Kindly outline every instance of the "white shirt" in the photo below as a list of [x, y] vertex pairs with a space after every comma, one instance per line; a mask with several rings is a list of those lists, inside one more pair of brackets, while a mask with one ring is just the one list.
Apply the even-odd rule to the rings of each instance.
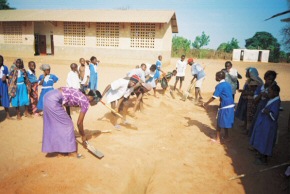
[[176, 64], [176, 68], [177, 72], [176, 76], [182, 77], [180, 76], [185, 76], [186, 66], [187, 68], [187, 63], [184, 59], [184, 61], [178, 60]]
[[66, 82], [66, 86], [69, 87], [75, 88], [76, 89], [80, 89], [80, 81], [78, 75], [78, 73], [76, 72], [70, 71], [68, 74]]
[[145, 72], [140, 68], [136, 68], [138, 69], [134, 69], [132, 70], [128, 73], [127, 74], [128, 77], [131, 77], [133, 75], [137, 75], [144, 83], [145, 81]]
[[134, 88], [135, 87], [128, 88], [128, 85], [130, 80], [125, 79], [121, 78], [111, 83], [111, 89], [107, 92], [106, 97], [107, 101], [105, 102], [109, 103], [117, 100], [123, 97], [124, 96], [126, 98], [133, 92]]
[[[85, 71], [83, 79], [80, 83], [83, 84], [85, 84], [88, 78], [89, 76], [90, 78], [90, 70], [88, 65], [85, 65]], [[80, 66], [82, 65], [78, 66], [78, 72], [80, 70]]]

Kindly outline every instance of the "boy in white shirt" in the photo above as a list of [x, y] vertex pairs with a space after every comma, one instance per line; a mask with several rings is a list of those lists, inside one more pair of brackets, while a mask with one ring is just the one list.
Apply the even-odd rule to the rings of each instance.
[[180, 80], [180, 85], [179, 89], [180, 91], [182, 87], [182, 83], [184, 80], [185, 74], [187, 63], [184, 59], [185, 59], [185, 55], [182, 55], [180, 60], [177, 61], [176, 66], [177, 73], [176, 76], [176, 80], [174, 86], [174, 91], [176, 88], [176, 86], [179, 80]]
[[71, 87], [76, 89], [80, 89], [80, 85], [79, 74], [77, 68], [78, 70], [78, 67], [76, 63], [72, 63], [70, 66], [71, 70], [68, 74], [67, 76], [66, 85], [67, 87]]

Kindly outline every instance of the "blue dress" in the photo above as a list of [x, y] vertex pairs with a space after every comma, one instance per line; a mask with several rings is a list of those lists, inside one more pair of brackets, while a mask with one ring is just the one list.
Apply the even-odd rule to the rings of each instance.
[[159, 59], [156, 63], [156, 73], [154, 75], [154, 80], [161, 78], [160, 77], [160, 70], [162, 66], [162, 63]]
[[260, 110], [256, 121], [254, 127], [252, 135], [250, 140], [250, 144], [263, 155], [271, 156], [272, 154], [273, 148], [275, 144], [277, 134], [278, 124], [279, 110], [280, 104], [281, 102], [279, 97], [275, 97], [275, 98], [269, 100], [264, 108], [269, 110], [270, 111], [270, 115], [264, 113], [263, 111], [264, 109]]
[[215, 98], [219, 97], [221, 102], [220, 107], [218, 111], [217, 123], [218, 127], [223, 128], [232, 128], [234, 123], [234, 103], [232, 93], [232, 89], [230, 84], [224, 81], [221, 81], [216, 87], [213, 96]]
[[95, 70], [95, 66], [99, 65], [97, 64], [95, 65], [91, 63], [89, 66], [90, 72], [90, 79], [89, 88], [92, 90], [97, 90], [98, 88], [98, 73], [96, 69]]
[[[39, 110], [43, 110], [43, 102], [44, 104], [43, 100], [44, 96], [47, 92], [52, 90], [54, 89], [53, 87], [54, 83], [58, 81], [58, 77], [53, 74], [48, 75], [50, 76], [49, 79], [44, 81], [42, 85], [42, 88], [39, 99], [37, 106], [38, 111]], [[40, 83], [43, 79], [44, 77], [43, 73], [39, 78], [38, 82], [39, 81]]]
[[2, 82], [2, 77], [5, 76], [9, 76], [9, 74], [8, 67], [4, 65], [0, 67], [0, 72], [1, 70], [0, 75], [1, 75], [0, 78], [1, 79], [0, 82], [0, 92], [1, 106], [6, 107], [4, 108], [9, 108], [10, 104], [8, 92], [8, 87], [7, 80], [3, 81]]
[[11, 103], [12, 107], [28, 106], [30, 102], [29, 103], [29, 99], [27, 87], [25, 83], [25, 79], [24, 74], [21, 70], [18, 70], [17, 86], [16, 95], [11, 99]]

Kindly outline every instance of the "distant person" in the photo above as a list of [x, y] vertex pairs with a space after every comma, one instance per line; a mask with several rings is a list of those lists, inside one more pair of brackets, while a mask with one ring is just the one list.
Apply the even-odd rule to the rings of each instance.
[[127, 77], [132, 77], [130, 76], [136, 75], [140, 78], [142, 82], [145, 82], [146, 80], [145, 75], [147, 67], [148, 66], [144, 63], [143, 62], [139, 68], [139, 66], [133, 69], [129, 72], [127, 73]]
[[12, 107], [15, 107], [18, 121], [19, 120], [23, 119], [21, 118], [20, 107], [25, 106], [25, 111], [24, 113], [25, 117], [33, 117], [29, 114], [28, 107], [30, 103], [29, 100], [29, 94], [31, 90], [31, 84], [29, 81], [28, 77], [27, 72], [24, 67], [23, 60], [21, 59], [17, 59], [16, 62], [16, 66], [14, 70], [10, 73], [9, 90], [9, 94], [11, 98], [11, 103]]
[[84, 58], [80, 58], [80, 61], [79, 59], [80, 64], [78, 68], [80, 81], [81, 81], [80, 84], [81, 89], [85, 91], [88, 88], [90, 80], [90, 72], [89, 65], [90, 64], [86, 65], [86, 62]]
[[1, 77], [0, 86], [0, 100], [1, 106], [3, 106], [5, 110], [6, 115], [6, 119], [11, 119], [9, 112], [10, 103], [9, 99], [8, 88], [8, 84], [9, 74], [8, 67], [4, 65], [4, 58], [1, 54], [0, 57], [0, 79]]
[[236, 69], [231, 66], [233, 66], [231, 62], [230, 61], [226, 61], [225, 64], [225, 69], [223, 69], [225, 73], [226, 76], [225, 81], [232, 85], [233, 100], [235, 97], [236, 90], [238, 89], [237, 83], [238, 85], [238, 79], [239, 75], [237, 70]]
[[256, 159], [255, 164], [267, 164], [267, 158], [268, 156], [272, 156], [273, 149], [276, 141], [278, 125], [279, 110], [281, 102], [279, 95], [280, 90], [279, 86], [275, 84], [270, 87], [268, 93], [269, 100], [262, 110], [259, 111], [257, 119], [255, 122], [253, 132], [251, 138], [250, 143], [253, 148], [258, 151], [260, 155], [259, 156], [257, 160]]
[[165, 93], [165, 91], [168, 87], [169, 82], [172, 78], [172, 77], [176, 76], [177, 72], [175, 69], [171, 72], [167, 72], [167, 74], [162, 76], [162, 78], [160, 82], [161, 82], [161, 87], [162, 87], [164, 91]]
[[165, 73], [164, 72], [162, 69], [162, 55], [160, 55], [159, 54], [158, 59], [156, 62], [156, 72], [154, 76], [155, 81], [156, 83], [156, 87], [158, 83], [160, 80], [161, 82], [161, 73]]
[[41, 91], [37, 107], [38, 109], [39, 114], [42, 115], [42, 113], [39, 113], [43, 111], [43, 106], [44, 102], [43, 99], [45, 94], [50, 91], [55, 89], [54, 88], [53, 85], [58, 81], [58, 77], [55, 75], [50, 73], [51, 69], [50, 65], [48, 64], [42, 64], [40, 67], [40, 68], [43, 72], [43, 74], [39, 76], [38, 84], [42, 86]]
[[38, 115], [37, 111], [38, 97], [38, 77], [37, 79], [35, 68], [36, 70], [36, 65], [34, 61], [30, 61], [28, 64], [29, 70], [27, 71], [29, 82], [30, 80], [31, 86], [31, 90], [29, 94], [30, 100], [30, 104], [28, 108], [28, 111], [32, 114], [36, 116]]
[[150, 68], [146, 70], [145, 75], [146, 80], [145, 83], [149, 83], [153, 89], [154, 95], [154, 96], [158, 98], [157, 94], [156, 93], [156, 84], [154, 76], [156, 72], [157, 67], [155, 66], [157, 65], [153, 64], [149, 67]]
[[89, 67], [90, 71], [90, 81], [89, 86], [91, 90], [97, 90], [98, 88], [98, 73], [97, 69], [99, 64], [99, 62], [95, 56], [92, 56], [90, 59], [90, 63]]
[[80, 89], [80, 82], [78, 69], [78, 65], [76, 63], [72, 63], [70, 66], [71, 70], [68, 74], [67, 76], [66, 85], [67, 87], [71, 87], [76, 89]]
[[189, 58], [188, 61], [188, 63], [191, 67], [191, 72], [193, 77], [191, 81], [191, 85], [193, 83], [196, 78], [195, 87], [195, 103], [199, 103], [197, 102], [203, 99], [201, 93], [201, 88], [204, 80], [206, 76], [204, 69], [200, 64], [195, 62], [195, 59], [191, 58]]
[[[213, 142], [221, 143], [221, 139], [224, 139], [225, 140], [229, 137], [228, 133], [228, 129], [232, 128], [234, 123], [234, 102], [232, 97], [232, 93], [231, 86], [229, 83], [225, 82], [225, 73], [222, 71], [220, 71], [216, 73], [216, 81], [218, 81], [219, 82], [215, 89], [214, 93], [212, 98], [207, 101], [204, 105], [205, 108], [213, 101], [217, 98], [220, 98], [220, 106], [218, 110], [217, 117], [217, 127], [216, 131], [217, 131], [216, 135], [216, 139], [212, 139]], [[221, 138], [221, 134], [220, 133], [222, 128], [225, 132], [223, 137]]]
[[176, 76], [176, 80], [174, 85], [174, 89], [175, 91], [176, 87], [177, 84], [179, 80], [180, 82], [179, 90], [181, 90], [182, 86], [182, 82], [184, 81], [186, 69], [187, 64], [185, 60], [185, 55], [182, 55], [180, 60], [177, 61], [176, 66], [177, 73]]

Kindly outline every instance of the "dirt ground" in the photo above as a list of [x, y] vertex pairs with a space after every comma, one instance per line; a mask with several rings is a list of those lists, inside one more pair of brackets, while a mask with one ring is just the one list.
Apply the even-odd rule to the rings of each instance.
[[[121, 124], [120, 130], [116, 130], [112, 122], [113, 117], [108, 109], [101, 104], [90, 108], [85, 118], [84, 124], [89, 141], [106, 156], [99, 160], [79, 145], [79, 150], [86, 158], [81, 159], [62, 157], [46, 157], [46, 154], [41, 152], [43, 123], [42, 117], [27, 118], [23, 117], [22, 121], [4, 119], [6, 113], [0, 106], [0, 193], [70, 193], [134, 194], [145, 193], [150, 194], [189, 193], [256, 193], [289, 193], [289, 179], [284, 176], [286, 166], [263, 172], [256, 173], [260, 170], [289, 161], [290, 157], [289, 148], [289, 142], [290, 138], [288, 124], [290, 101], [289, 85], [290, 81], [290, 64], [253, 63], [233, 62], [234, 67], [244, 76], [240, 82], [242, 87], [245, 81], [245, 68], [251, 66], [258, 68], [261, 76], [268, 70], [274, 70], [278, 72], [277, 81], [281, 88], [281, 98], [284, 111], [280, 111], [279, 126], [279, 140], [276, 146], [267, 166], [258, 166], [254, 164], [255, 154], [248, 150], [249, 138], [242, 133], [241, 127], [242, 123], [236, 120], [234, 128], [230, 130], [230, 141], [221, 146], [211, 142], [210, 138], [215, 135], [216, 115], [218, 100], [213, 102], [208, 111], [199, 106], [194, 105], [192, 96], [185, 102], [181, 100], [182, 93], [176, 92], [176, 99], [172, 98], [167, 91], [164, 95], [159, 91], [159, 98], [155, 98], [152, 91], [144, 99], [144, 112], [137, 112], [137, 118], [125, 116], [133, 125]], [[99, 88], [101, 92], [113, 81], [123, 76], [135, 66], [123, 66], [104, 64], [99, 65]], [[206, 72], [207, 76], [202, 89], [203, 96], [205, 101], [210, 98], [217, 83], [214, 76], [217, 71], [222, 69], [225, 61], [221, 60], [197, 60], [206, 66]], [[55, 84], [55, 88], [64, 86], [70, 63], [79, 61], [53, 61], [53, 57], [34, 57], [37, 65], [47, 62], [51, 64], [52, 68], [51, 73], [59, 76], [60, 80]], [[184, 91], [188, 86], [191, 78], [190, 69], [188, 66], [183, 87]], [[164, 64], [164, 70], [169, 71], [174, 70], [177, 59], [172, 59], [170, 64]], [[125, 108], [124, 114], [133, 108], [135, 98], [131, 98]], [[241, 174], [246, 174], [245, 178], [229, 181], [229, 178]], [[4, 61], [6, 65], [10, 66], [13, 59], [9, 58]], [[76, 110], [71, 117], [75, 123], [78, 114]], [[15, 110], [11, 108], [11, 113], [16, 119]], [[169, 82], [171, 88], [174, 83], [174, 79]], [[110, 134], [101, 132], [106, 130], [111, 130]], [[37, 67], [37, 75], [42, 74]], [[236, 103], [239, 98], [239, 93], [235, 99]], [[26, 65], [30, 59], [24, 59]], [[158, 89], [162, 88], [158, 85]]]

